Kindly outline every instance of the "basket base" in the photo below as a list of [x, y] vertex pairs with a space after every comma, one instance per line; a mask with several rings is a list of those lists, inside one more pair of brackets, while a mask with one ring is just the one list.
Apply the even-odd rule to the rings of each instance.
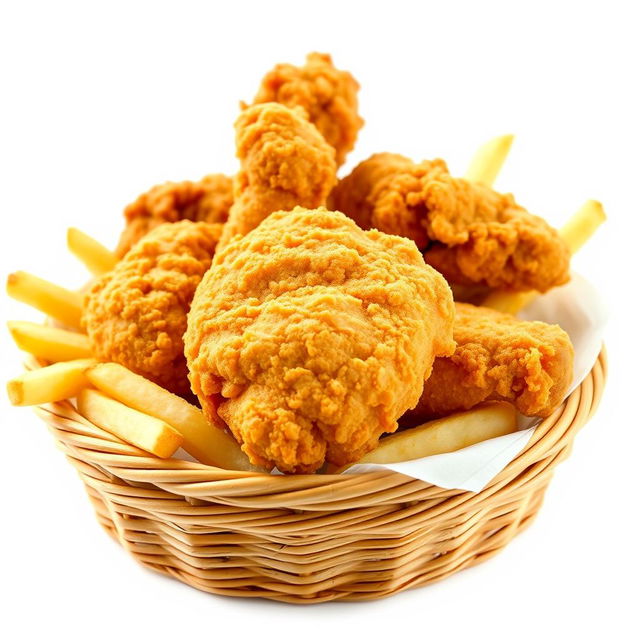
[[[183, 544], [181, 554], [176, 553], [177, 535], [186, 533], [178, 531], [159, 533], [157, 524], [143, 517], [119, 514], [115, 522], [111, 510], [97, 491], [86, 487], [100, 525], [140, 563], [147, 568], [180, 581], [194, 588], [216, 595], [247, 598], [262, 598], [294, 604], [311, 604], [337, 600], [362, 601], [378, 599], [441, 580], [456, 572], [488, 560], [506, 546], [511, 539], [530, 525], [543, 503], [548, 482], [523, 499], [508, 505], [461, 531], [453, 531], [449, 541], [428, 531], [399, 538], [372, 538], [366, 546], [358, 545], [359, 566], [345, 572], [345, 564], [353, 563], [352, 536], [332, 536], [328, 539], [311, 535], [302, 546], [300, 536], [289, 540], [305, 563], [299, 569], [308, 569], [308, 555], [300, 553], [301, 546], [321, 547], [325, 554], [332, 548], [337, 552], [331, 559], [331, 568], [340, 575], [327, 577], [326, 571], [294, 573], [273, 566], [253, 567], [253, 576], [233, 577], [234, 570], [241, 566], [245, 571], [251, 564], [247, 555], [246, 534], [241, 531], [234, 533], [227, 529], [216, 531], [209, 529], [198, 536], [224, 536], [223, 546], [206, 544], [197, 547], [197, 556], [192, 556], [193, 549]], [[296, 576], [296, 584], [283, 585]], [[233, 537], [237, 537], [237, 546], [233, 546]], [[285, 546], [280, 538], [276, 545]]]

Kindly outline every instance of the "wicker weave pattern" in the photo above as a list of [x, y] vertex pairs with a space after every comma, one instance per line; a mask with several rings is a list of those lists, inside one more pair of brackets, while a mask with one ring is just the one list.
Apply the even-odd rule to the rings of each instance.
[[266, 598], [295, 603], [311, 603], [337, 599], [360, 600], [379, 598], [439, 579], [491, 557], [532, 521], [540, 506], [555, 466], [568, 455], [575, 435], [597, 408], [607, 372], [604, 351], [590, 374], [554, 414], [539, 425], [526, 448], [480, 493], [442, 489], [391, 471], [346, 475], [273, 476], [224, 470], [186, 461], [154, 459], [85, 421], [67, 401], [37, 409], [49, 425], [59, 445], [82, 478], [101, 524], [142, 564], [205, 591], [225, 595]]

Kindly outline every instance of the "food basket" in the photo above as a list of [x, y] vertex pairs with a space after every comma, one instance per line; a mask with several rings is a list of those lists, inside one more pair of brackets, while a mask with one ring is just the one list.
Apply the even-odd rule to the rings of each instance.
[[141, 564], [204, 591], [226, 596], [257, 597], [294, 603], [375, 599], [432, 582], [491, 557], [531, 522], [540, 507], [555, 466], [568, 456], [576, 433], [590, 418], [598, 406], [607, 373], [604, 349], [588, 375], [553, 414], [539, 424], [525, 448], [480, 493], [444, 489], [390, 470], [340, 475], [312, 475], [286, 476], [224, 470], [185, 460], [155, 458], [103, 431], [83, 418], [69, 401], [38, 407], [38, 412], [50, 428], [58, 444], [81, 477], [101, 525]]

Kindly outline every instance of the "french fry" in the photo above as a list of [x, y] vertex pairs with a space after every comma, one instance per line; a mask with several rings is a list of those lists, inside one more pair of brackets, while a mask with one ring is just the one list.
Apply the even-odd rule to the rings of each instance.
[[[606, 220], [606, 215], [600, 202], [593, 200], [588, 200], [559, 231], [560, 236], [564, 239], [570, 249], [572, 255], [578, 251], [595, 232], [600, 225]], [[514, 315], [527, 306], [540, 294], [536, 291], [512, 292], [496, 291], [488, 296], [482, 304], [493, 309]]]
[[67, 234], [67, 244], [68, 248], [87, 268], [94, 276], [99, 276], [112, 270], [117, 263], [117, 259], [114, 253], [109, 250], [96, 240], [78, 229], [73, 227], [68, 229]]
[[392, 435], [382, 439], [378, 447], [359, 460], [358, 464], [374, 463], [383, 464], [406, 461], [454, 451], [470, 446], [479, 442], [514, 432], [517, 428], [515, 407], [507, 403], [497, 402], [487, 404], [473, 409], [428, 422], [424, 424]]
[[93, 389], [83, 389], [78, 396], [78, 411], [91, 422], [112, 434], [137, 447], [162, 458], [167, 458], [173, 455], [183, 442], [183, 436], [172, 427], [161, 420], [131, 408]]
[[184, 438], [183, 448], [201, 463], [228, 469], [255, 471], [265, 471], [252, 465], [235, 440], [224, 432], [208, 423], [200, 409], [156, 384], [116, 363], [103, 363], [91, 368], [87, 375], [94, 386], [128, 406], [164, 421], [179, 431]]
[[497, 137], [489, 141], [479, 148], [474, 156], [466, 173], [465, 178], [470, 181], [474, 182], [478, 182], [490, 187], [492, 186], [509, 152], [513, 142], [514, 136], [510, 134]]
[[599, 201], [589, 200], [569, 220], [559, 231], [560, 235], [568, 245], [573, 256], [589, 239], [606, 219], [606, 215], [602, 205]]
[[12, 404], [16, 406], [25, 406], [42, 404], [58, 401], [77, 396], [80, 391], [90, 385], [85, 373], [90, 366], [97, 364], [95, 359], [78, 359], [54, 364], [27, 372], [7, 382], [7, 393]]
[[53, 362], [58, 362], [91, 357], [92, 355], [89, 340], [87, 335], [35, 323], [22, 321], [9, 321], [7, 325], [14, 341], [19, 348], [30, 353], [35, 356]]
[[65, 325], [75, 328], [81, 328], [82, 295], [59, 286], [24, 271], [18, 271], [9, 275], [7, 281], [7, 293], [13, 298], [29, 305], [58, 320]]
[[535, 291], [514, 292], [496, 291], [487, 296], [482, 303], [483, 306], [505, 313], [515, 315], [521, 310], [528, 306], [539, 294]]

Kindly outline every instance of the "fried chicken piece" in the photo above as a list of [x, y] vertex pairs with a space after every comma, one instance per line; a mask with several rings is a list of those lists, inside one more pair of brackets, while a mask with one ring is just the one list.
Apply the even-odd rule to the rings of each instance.
[[141, 195], [132, 203], [125, 208], [126, 226], [121, 235], [115, 254], [120, 258], [147, 233], [159, 225], [168, 222], [176, 222], [184, 219], [193, 221], [215, 223], [224, 223], [228, 217], [228, 213], [233, 201], [232, 186], [232, 179], [222, 174], [211, 174], [198, 181], [168, 182], [155, 186]]
[[376, 446], [380, 435], [397, 429], [397, 419], [417, 402], [435, 357], [452, 353], [453, 300], [445, 280], [425, 262], [411, 241], [374, 230], [365, 232], [340, 212], [298, 209], [273, 213], [246, 237], [235, 239], [217, 255], [197, 290], [188, 319], [185, 348], [191, 383], [207, 417], [222, 426], [226, 423], [254, 464], [276, 467], [286, 473], [314, 472], [327, 460], [339, 466], [355, 460]]
[[511, 194], [500, 194], [486, 186], [451, 176], [444, 161], [437, 159], [416, 164], [401, 155], [380, 152], [356, 167], [351, 174], [338, 183], [330, 197], [328, 205], [344, 212], [365, 228], [373, 228], [411, 238], [424, 253], [425, 260], [437, 269], [453, 284], [471, 285], [475, 284], [504, 289], [544, 291], [569, 281], [569, 249], [556, 231], [542, 219], [529, 213], [515, 202]]
[[330, 54], [309, 53], [304, 66], [298, 67], [288, 64], [279, 64], [264, 77], [253, 104], [276, 102], [292, 108], [298, 106], [304, 109], [311, 123], [315, 125], [328, 143], [335, 148], [337, 165], [342, 165], [348, 152], [354, 147], [358, 132], [365, 122], [358, 114], [357, 92], [360, 86], [349, 72], [337, 70], [334, 66]]
[[190, 394], [186, 363], [183, 351], [183, 337], [187, 324], [186, 315], [196, 288], [202, 277], [209, 267], [221, 232], [222, 225], [184, 220], [173, 224], [163, 224], [153, 229], [132, 248], [113, 270], [96, 280], [84, 299], [83, 322], [88, 334], [94, 354], [100, 359], [119, 363], [155, 382], [175, 393], [185, 396]]
[[563, 400], [571, 382], [573, 373], [573, 347], [567, 334], [557, 325], [519, 320], [513, 316], [492, 310], [463, 303], [456, 303], [456, 314], [453, 333], [457, 346], [453, 356], [436, 358], [431, 376], [427, 381], [417, 407], [407, 415], [422, 420], [470, 408], [486, 400], [502, 400], [510, 402], [522, 413], [529, 416], [546, 416], [552, 413]]
[[243, 111], [236, 122], [236, 135], [237, 155], [241, 162], [241, 169], [234, 179], [234, 199], [220, 244], [221, 249], [235, 234], [246, 235], [273, 211], [293, 209], [296, 205], [312, 208], [325, 204], [328, 195], [336, 180], [335, 152], [313, 125], [308, 122], [300, 109], [291, 109], [276, 103], [267, 103], [250, 107]]

